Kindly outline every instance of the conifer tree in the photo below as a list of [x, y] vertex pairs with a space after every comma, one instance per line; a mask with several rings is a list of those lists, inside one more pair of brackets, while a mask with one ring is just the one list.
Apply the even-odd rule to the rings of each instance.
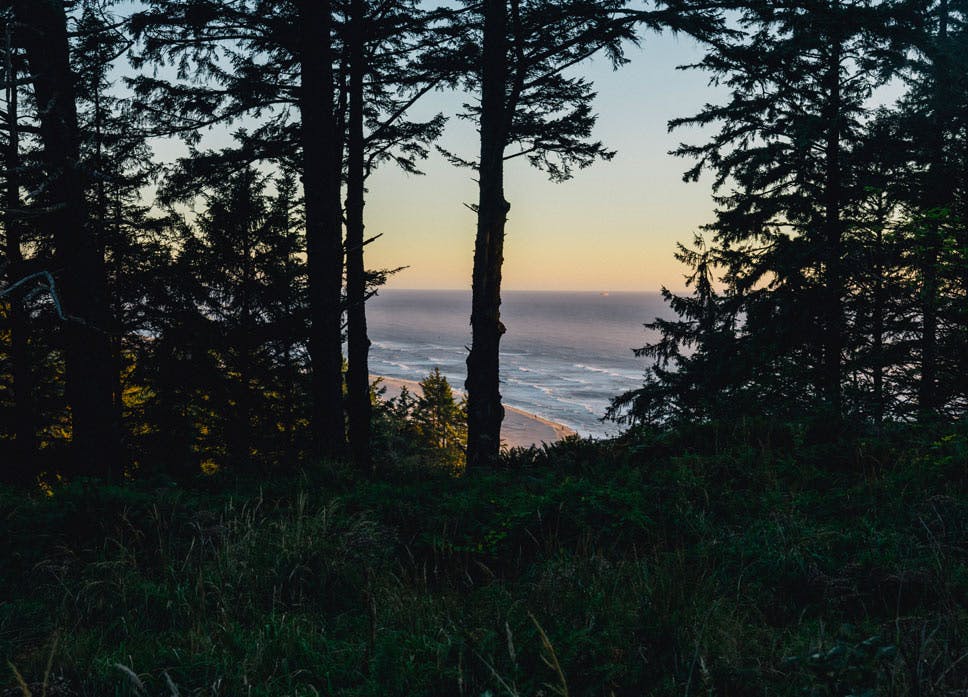
[[117, 478], [121, 471], [120, 429], [114, 407], [114, 392], [117, 382], [110, 340], [116, 329], [109, 302], [102, 244], [94, 229], [85, 199], [88, 183], [81, 165], [81, 140], [77, 111], [77, 94], [71, 60], [66, 14], [62, 3], [49, 0], [14, 0], [3, 4], [11, 9], [20, 29], [16, 41], [23, 46], [37, 108], [47, 206], [41, 224], [53, 241], [60, 298], [66, 319], [62, 326], [67, 401], [71, 409], [73, 468], [78, 473]]
[[966, 304], [963, 299], [968, 287], [965, 222], [968, 217], [963, 201], [968, 183], [965, 166], [968, 143], [964, 130], [968, 119], [968, 91], [963, 78], [968, 66], [968, 5], [960, 0], [934, 0], [919, 4], [912, 25], [919, 29], [911, 45], [915, 52], [907, 78], [909, 92], [903, 97], [898, 115], [909, 137], [909, 179], [905, 189], [918, 280], [919, 364], [917, 399], [921, 419], [938, 418], [948, 402], [964, 400], [964, 361], [958, 360], [965, 348]]
[[[858, 212], [869, 198], [861, 143], [871, 117], [865, 105], [873, 90], [897, 72], [900, 59], [898, 14], [893, 5], [839, 0], [820, 0], [808, 3], [743, 3], [738, 21], [744, 36], [716, 43], [698, 67], [712, 73], [713, 80], [730, 88], [730, 99], [723, 105], [707, 107], [697, 116], [673, 120], [672, 127], [719, 125], [719, 130], [707, 145], [679, 147], [678, 154], [698, 160], [685, 179], [696, 179], [706, 169], [715, 173], [716, 220], [706, 227], [712, 235], [713, 257], [722, 270], [721, 327], [735, 327], [735, 337], [725, 342], [725, 352], [715, 357], [744, 398], [732, 400], [732, 409], [793, 414], [817, 406], [836, 419], [843, 413], [844, 357], [853, 347], [845, 304], [853, 280], [847, 258]], [[668, 334], [672, 342], [703, 342], [701, 333]], [[722, 395], [731, 394], [723, 384], [718, 387]]]
[[420, 383], [421, 393], [412, 409], [411, 419], [424, 446], [441, 462], [457, 470], [463, 468], [467, 433], [465, 404], [456, 400], [448, 380], [436, 366], [433, 371]]
[[[347, 171], [347, 267], [350, 346], [357, 359], [350, 361], [348, 408], [356, 437], [355, 459], [365, 464], [368, 395], [364, 303], [370, 276], [363, 270], [363, 180], [372, 168], [388, 158], [412, 171], [414, 158], [426, 156], [425, 142], [440, 134], [441, 117], [418, 124], [405, 120], [407, 109], [439, 79], [425, 66], [415, 72], [408, 68], [415, 53], [427, 49], [424, 15], [413, 2], [359, 3], [342, 12], [358, 21], [340, 21], [342, 5], [326, 2], [271, 3], [261, 0], [231, 3], [191, 1], [177, 3], [154, 1], [149, 11], [135, 15], [132, 22], [144, 43], [140, 63], [180, 60], [183, 80], [171, 82], [140, 76], [132, 81], [148, 112], [182, 115], [172, 126], [159, 119], [158, 128], [167, 133], [184, 132], [191, 143], [197, 143], [202, 126], [230, 123], [244, 116], [256, 122], [254, 127], [236, 132], [238, 146], [215, 152], [194, 152], [182, 164], [181, 187], [190, 193], [202, 180], [210, 183], [225, 169], [268, 160], [302, 171], [313, 326], [311, 345], [315, 377], [313, 422], [318, 445], [328, 456], [342, 452], [344, 444], [341, 331], [343, 254], [340, 188], [345, 163]], [[189, 65], [198, 79], [186, 79]], [[346, 139], [349, 123], [353, 148]], [[225, 71], [222, 59], [232, 65]], [[393, 85], [405, 86], [400, 94]]]
[[336, 100], [333, 66], [334, 35], [332, 6], [329, 0], [301, 0], [297, 4], [299, 92], [302, 180], [304, 192], [310, 306], [313, 310], [308, 349], [312, 358], [314, 405], [312, 419], [316, 453], [335, 458], [344, 454], [345, 430], [343, 409], [342, 300], [343, 256], [342, 233], [342, 210], [340, 204], [340, 165], [342, 161], [343, 135]]
[[[177, 459], [169, 473], [181, 476], [196, 474], [201, 461], [240, 471], [265, 471], [285, 464], [304, 440], [299, 416], [309, 391], [302, 378], [308, 335], [305, 267], [297, 261], [303, 244], [295, 209], [295, 183], [290, 175], [269, 182], [253, 168], [235, 174], [206, 195], [205, 207], [194, 224], [183, 224], [165, 289], [164, 315], [154, 329], [155, 337], [135, 378], [149, 388], [147, 425], [152, 435], [143, 440], [152, 469], [165, 464], [158, 456]], [[171, 432], [176, 432], [189, 447], [177, 453], [162, 449]]]
[[[29, 331], [27, 307], [21, 294], [12, 292], [5, 296], [6, 331], [9, 335], [10, 390], [12, 394], [9, 423], [13, 424], [12, 433], [13, 446], [5, 458], [7, 464], [0, 473], [0, 480], [22, 485], [34, 474], [36, 435], [35, 411], [29, 350]], [[2, 267], [5, 271], [5, 286], [12, 287], [27, 275], [22, 246], [24, 221], [21, 214], [21, 161], [19, 87], [21, 57], [15, 46], [12, 14], [8, 14], [4, 25], [4, 70], [6, 113], [5, 126], [7, 137], [4, 159], [5, 186], [3, 223], [4, 239]]]
[[[745, 393], [751, 366], [739, 360], [742, 345], [735, 335], [735, 319], [729, 309], [729, 299], [716, 291], [715, 282], [723, 261], [701, 236], [696, 235], [691, 246], [678, 243], [675, 258], [690, 269], [685, 286], [693, 290], [690, 296], [677, 296], [664, 287], [661, 294], [676, 315], [676, 319], [657, 318], [644, 328], [660, 335], [659, 341], [634, 351], [635, 355], [652, 359], [644, 385], [614, 398], [605, 417], [621, 423], [644, 424], [698, 420], [725, 415], [739, 404], [748, 403], [749, 398]], [[769, 401], [762, 406], [769, 408]]]
[[455, 71], [445, 60], [446, 52], [435, 46], [434, 41], [447, 25], [438, 26], [449, 13], [421, 11], [417, 3], [408, 0], [374, 3], [363, 0], [350, 0], [346, 22], [346, 61], [348, 65], [348, 100], [346, 155], [346, 311], [348, 363], [346, 399], [350, 448], [356, 466], [363, 471], [371, 469], [370, 430], [372, 417], [368, 360], [370, 342], [367, 333], [365, 304], [378, 275], [367, 271], [363, 252], [369, 241], [364, 234], [365, 183], [370, 173], [385, 160], [391, 160], [407, 172], [420, 174], [415, 162], [427, 156], [427, 144], [439, 136], [445, 120], [440, 114], [424, 122], [409, 122], [402, 117], [419, 99], [436, 87], [454, 82]]
[[366, 71], [366, 3], [362, 0], [350, 0], [347, 37], [348, 71], [347, 185], [346, 208], [346, 254], [347, 338], [348, 362], [346, 386], [347, 392], [346, 400], [349, 444], [355, 465], [362, 470], [369, 470], [372, 465], [370, 439], [372, 415], [368, 366], [369, 340], [367, 333], [365, 306], [366, 284], [364, 254], [365, 159], [364, 136], [364, 83]]
[[464, 31], [475, 38], [466, 48], [472, 63], [470, 85], [480, 96], [480, 104], [468, 105], [468, 112], [479, 122], [480, 154], [475, 164], [452, 156], [453, 161], [477, 168], [479, 194], [472, 283], [472, 346], [467, 359], [468, 429], [468, 466], [493, 464], [499, 457], [501, 423], [504, 415], [499, 387], [499, 345], [505, 329], [500, 318], [501, 288], [505, 225], [510, 207], [504, 192], [505, 161], [522, 156], [557, 182], [572, 177], [574, 170], [614, 156], [601, 142], [589, 140], [596, 118], [592, 111], [593, 87], [585, 78], [570, 76], [569, 69], [601, 51], [608, 55], [614, 66], [623, 62], [623, 42], [635, 41], [635, 27], [642, 25], [652, 29], [671, 27], [702, 33], [716, 24], [717, 15], [702, 7], [684, 7], [679, 3], [659, 3], [657, 10], [631, 10], [623, 0], [591, 2], [584, 0], [486, 0], [468, 16], [470, 24]]
[[[124, 395], [134, 388], [129, 379], [151, 333], [151, 320], [157, 306], [147, 300], [149, 290], [155, 287], [169, 261], [171, 238], [167, 217], [156, 213], [144, 195], [145, 188], [157, 182], [157, 168], [143, 132], [144, 124], [128, 99], [120, 95], [111, 73], [121, 59], [125, 58], [133, 40], [120, 30], [124, 23], [98, 0], [84, 0], [79, 6], [73, 31], [72, 53], [77, 79], [78, 116], [81, 129], [81, 159], [92, 183], [85, 193], [93, 227], [104, 251], [110, 302], [118, 329], [112, 336], [112, 354], [116, 379], [114, 408], [124, 432], [128, 434], [139, 427], [125, 422], [137, 416], [127, 413]], [[124, 441], [132, 446], [130, 435]]]
[[907, 347], [915, 324], [906, 300], [909, 290], [906, 229], [903, 200], [899, 196], [899, 187], [908, 174], [902, 141], [893, 114], [883, 110], [869, 126], [869, 133], [861, 139], [855, 154], [859, 162], [866, 163], [859, 174], [865, 190], [851, 216], [846, 256], [851, 272], [845, 294], [845, 311], [852, 330], [846, 369], [846, 399], [859, 417], [879, 427], [888, 419], [903, 416], [903, 403], [899, 398], [898, 376], [914, 359]]
[[237, 171], [259, 161], [273, 161], [301, 172], [307, 234], [306, 248], [311, 314], [309, 349], [314, 383], [311, 419], [315, 453], [327, 457], [342, 455], [345, 445], [342, 391], [342, 286], [343, 258], [340, 183], [343, 136], [333, 64], [337, 54], [332, 5], [327, 0], [278, 3], [256, 0], [241, 2], [215, 2], [187, 0], [180, 2], [149, 2], [147, 10], [133, 15], [131, 25], [142, 46], [136, 65], [174, 63], [181, 67], [174, 82], [141, 75], [130, 81], [146, 113], [156, 114], [154, 132], [164, 135], [182, 134], [191, 145], [197, 145], [205, 127], [230, 124], [244, 117], [255, 120], [255, 127], [236, 131], [237, 146], [217, 153], [193, 151], [182, 163], [181, 180], [170, 184], [188, 198], [201, 184], [212, 186], [226, 170]]

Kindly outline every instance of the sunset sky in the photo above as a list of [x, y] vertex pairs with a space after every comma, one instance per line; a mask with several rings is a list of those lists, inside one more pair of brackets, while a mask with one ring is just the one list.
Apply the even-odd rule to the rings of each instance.
[[[579, 68], [594, 81], [598, 94], [595, 104], [599, 119], [594, 136], [618, 153], [611, 162], [598, 162], [561, 185], [550, 182], [544, 174], [529, 167], [525, 158], [511, 160], [507, 165], [506, 196], [511, 205], [505, 250], [504, 289], [514, 290], [658, 290], [662, 285], [681, 290], [684, 270], [673, 258], [676, 241], [691, 239], [693, 232], [712, 217], [710, 182], [685, 183], [680, 179], [690, 162], [667, 154], [681, 142], [703, 140], [697, 131], [666, 132], [669, 119], [696, 113], [705, 102], [716, 101], [723, 91], [707, 85], [708, 76], [695, 70], [676, 70], [676, 66], [700, 60], [701, 47], [686, 35], [646, 34], [641, 48], [629, 47], [630, 63], [614, 72], [604, 56], [586, 63]], [[366, 211], [367, 235], [383, 235], [367, 248], [369, 268], [409, 267], [389, 280], [389, 288], [454, 289], [470, 287], [475, 216], [464, 204], [476, 203], [477, 191], [473, 171], [455, 167], [435, 152], [422, 166], [425, 176], [407, 175], [389, 163], [371, 175]], [[475, 159], [479, 147], [474, 124], [452, 117], [440, 144], [467, 159]], [[429, 94], [412, 111], [414, 118], [428, 118], [439, 111], [453, 117], [469, 96], [452, 91]], [[160, 161], [170, 161], [188, 152], [178, 140], [168, 139], [153, 143]], [[223, 147], [231, 143], [230, 129], [220, 127], [203, 136], [202, 147]]]
[[[673, 258], [676, 240], [688, 240], [698, 226], [710, 220], [712, 208], [709, 180], [686, 184], [680, 179], [689, 162], [666, 154], [682, 140], [699, 136], [684, 130], [668, 135], [666, 124], [670, 118], [694, 114], [703, 103], [717, 99], [716, 89], [707, 86], [707, 76], [696, 71], [677, 71], [675, 66], [699, 60], [702, 51], [691, 38], [667, 34], [646, 36], [641, 49], [630, 48], [631, 63], [614, 72], [604, 57], [585, 65], [584, 72], [593, 78], [599, 94], [596, 104], [599, 120], [595, 135], [618, 153], [613, 161], [597, 163], [561, 185], [550, 182], [521, 158], [509, 161], [505, 194], [511, 205], [506, 243], [504, 287], [508, 289], [657, 290], [663, 285], [681, 289], [683, 269]], [[368, 234], [384, 234], [368, 248], [368, 266], [377, 267], [410, 266], [390, 281], [390, 288], [462, 288], [470, 285], [475, 217], [463, 204], [476, 202], [476, 187], [471, 170], [456, 168], [436, 154], [424, 166], [425, 176], [409, 176], [388, 166], [371, 177], [367, 213]], [[445, 147], [470, 158], [477, 151], [476, 134], [472, 125], [452, 118], [444, 138]], [[451, 93], [433, 95], [419, 108], [419, 116], [441, 111], [451, 115], [459, 106], [463, 96]]]

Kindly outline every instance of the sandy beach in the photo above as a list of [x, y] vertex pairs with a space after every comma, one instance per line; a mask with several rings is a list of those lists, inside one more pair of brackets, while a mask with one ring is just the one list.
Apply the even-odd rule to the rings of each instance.
[[[506, 414], [502, 427], [502, 440], [507, 447], [526, 447], [554, 442], [575, 434], [574, 430], [531, 413], [505, 405]], [[416, 381], [385, 377], [379, 377], [380, 385], [387, 387], [383, 398], [392, 398], [398, 395], [404, 385], [412, 394], [420, 394], [420, 384]], [[454, 389], [455, 394], [461, 394], [460, 390]]]

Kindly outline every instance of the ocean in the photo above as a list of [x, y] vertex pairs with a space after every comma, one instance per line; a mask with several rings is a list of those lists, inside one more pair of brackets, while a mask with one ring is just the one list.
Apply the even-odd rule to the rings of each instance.
[[[670, 312], [658, 293], [608, 292], [505, 291], [502, 295], [502, 320], [507, 329], [501, 344], [501, 390], [504, 403], [573, 428], [581, 434], [599, 437], [616, 434], [620, 429], [616, 424], [601, 420], [612, 397], [641, 385], [649, 361], [635, 357], [632, 350], [653, 340], [642, 324]], [[384, 289], [367, 304], [369, 333], [372, 340], [370, 369], [373, 374], [413, 380], [423, 379], [436, 365], [455, 388], [462, 389], [466, 373], [465, 359], [470, 345], [470, 291], [436, 291]]]

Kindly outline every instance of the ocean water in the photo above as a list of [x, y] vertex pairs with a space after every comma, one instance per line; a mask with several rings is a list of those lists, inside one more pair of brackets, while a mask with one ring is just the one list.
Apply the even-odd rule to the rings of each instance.
[[[604, 294], [593, 292], [507, 291], [502, 294], [502, 320], [507, 329], [501, 344], [501, 390], [504, 403], [566, 425], [583, 435], [602, 436], [618, 433], [618, 425], [601, 421], [611, 398], [641, 384], [648, 360], [635, 357], [632, 350], [656, 338], [647, 333], [642, 323], [670, 314], [658, 293], [615, 292]], [[462, 388], [466, 373], [465, 361], [471, 341], [469, 321], [471, 291], [429, 291], [384, 289], [368, 303], [368, 325], [372, 343], [370, 368], [373, 374], [419, 381], [437, 366], [454, 387]]]

